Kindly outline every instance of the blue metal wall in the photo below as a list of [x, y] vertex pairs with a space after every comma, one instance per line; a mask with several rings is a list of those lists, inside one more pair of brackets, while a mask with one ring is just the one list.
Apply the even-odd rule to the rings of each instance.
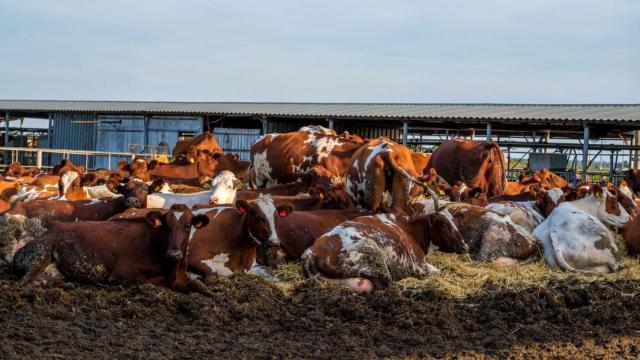
[[[158, 116], [147, 118], [141, 116], [121, 115], [101, 115], [65, 113], [54, 114], [51, 147], [58, 149], [70, 149], [111, 152], [160, 153], [171, 153], [181, 133], [189, 133], [198, 134], [203, 131], [203, 118], [193, 116]], [[90, 168], [114, 168], [119, 160], [130, 161], [129, 157], [120, 157], [72, 155], [68, 157], [77, 165], [85, 165]], [[44, 165], [54, 165], [62, 159], [62, 155], [55, 154], [43, 159]]]

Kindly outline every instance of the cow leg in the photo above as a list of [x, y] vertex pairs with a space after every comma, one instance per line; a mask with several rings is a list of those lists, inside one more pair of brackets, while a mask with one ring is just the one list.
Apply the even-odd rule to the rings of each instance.
[[369, 209], [374, 211], [380, 209], [383, 202], [383, 194], [386, 190], [386, 176], [384, 166], [384, 161], [378, 157], [374, 160], [374, 164], [370, 165], [372, 169], [366, 178], [365, 183], [364, 206]]

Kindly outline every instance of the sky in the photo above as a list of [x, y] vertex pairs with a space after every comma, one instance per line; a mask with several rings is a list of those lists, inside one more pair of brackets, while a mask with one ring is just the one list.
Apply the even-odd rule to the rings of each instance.
[[67, 0], [45, 1], [0, 1], [0, 99], [214, 101], [486, 103], [640, 103], [640, 1], [591, 0], [381, 1], [275, 1], [71, 1]]

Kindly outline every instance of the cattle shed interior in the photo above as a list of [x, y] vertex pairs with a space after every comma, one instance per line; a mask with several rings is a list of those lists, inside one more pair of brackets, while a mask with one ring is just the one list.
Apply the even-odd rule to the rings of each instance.
[[[213, 132], [224, 151], [238, 153], [244, 159], [248, 159], [250, 145], [264, 133], [295, 131], [305, 125], [315, 124], [335, 129], [339, 133], [346, 131], [367, 138], [385, 136], [421, 151], [430, 151], [441, 142], [453, 138], [461, 138], [496, 141], [501, 145], [509, 164], [509, 175], [512, 179], [527, 162], [546, 165], [574, 182], [595, 176], [615, 182], [624, 168], [638, 166], [640, 118], [640, 104], [424, 104], [328, 103], [166, 102], [0, 100], [2, 162], [5, 166], [13, 161], [48, 167], [65, 157], [90, 168], [113, 168], [118, 160], [130, 159], [133, 154], [156, 156], [170, 155], [177, 140], [208, 130]], [[24, 119], [41, 119], [47, 124], [43, 127], [24, 127]]]

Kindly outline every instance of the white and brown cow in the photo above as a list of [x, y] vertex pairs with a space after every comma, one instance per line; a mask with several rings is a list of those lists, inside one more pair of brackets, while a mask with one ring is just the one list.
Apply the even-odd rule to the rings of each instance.
[[176, 204], [184, 204], [190, 208], [196, 205], [209, 204], [215, 205], [220, 204], [232, 204], [235, 200], [237, 189], [242, 186], [242, 182], [238, 180], [232, 172], [226, 170], [219, 173], [211, 182], [211, 189], [193, 193], [155, 193], [147, 196], [147, 208], [163, 208], [167, 209]]
[[369, 292], [375, 289], [384, 289], [393, 281], [413, 276], [420, 276], [436, 269], [425, 262], [425, 257], [432, 243], [438, 242], [441, 247], [449, 247], [450, 251], [462, 252], [467, 250], [467, 245], [449, 217], [439, 212], [415, 217], [398, 216], [391, 214], [380, 214], [373, 216], [364, 216], [342, 223], [320, 237], [301, 256], [306, 275], [315, 279], [332, 281], [347, 286], [357, 293]]
[[515, 224], [519, 225], [531, 232], [544, 221], [544, 219], [562, 202], [564, 202], [564, 195], [562, 190], [558, 188], [547, 190], [541, 190], [538, 194], [537, 200], [523, 201], [503, 201], [487, 205], [485, 208], [505, 216], [509, 216]]
[[412, 197], [419, 195], [422, 191], [422, 187], [415, 184], [411, 179], [420, 175], [415, 170], [411, 151], [406, 147], [383, 137], [367, 142], [353, 154], [346, 177], [346, 190], [358, 204], [366, 209], [374, 211], [386, 208], [391, 208], [404, 213], [408, 212], [407, 204]]
[[279, 134], [267, 134], [251, 145], [251, 166], [249, 170], [252, 185], [256, 187], [270, 187], [293, 183], [310, 171], [317, 175], [329, 178], [333, 176], [344, 177], [352, 155], [363, 144], [360, 139], [347, 138], [318, 131], [310, 131], [306, 130]]

